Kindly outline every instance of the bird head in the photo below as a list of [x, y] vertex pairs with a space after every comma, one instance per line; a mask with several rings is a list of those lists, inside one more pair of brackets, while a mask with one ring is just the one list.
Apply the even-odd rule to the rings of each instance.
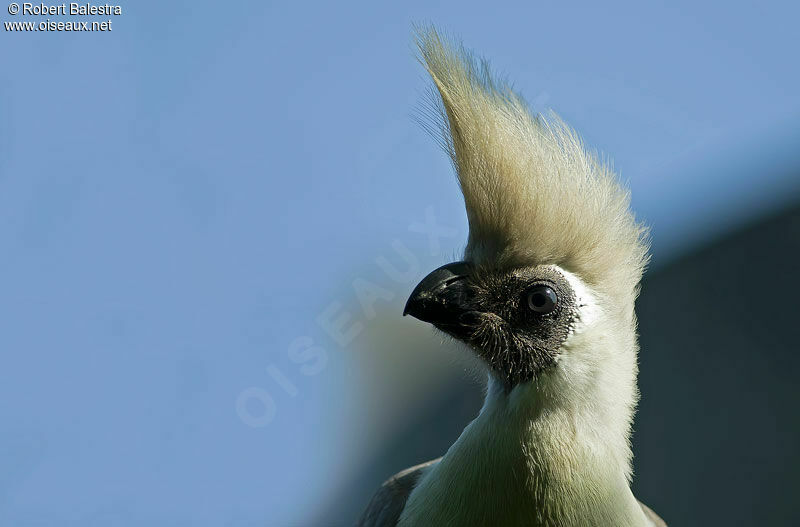
[[508, 269], [479, 268], [467, 262], [456, 262], [441, 267], [432, 272], [415, 288], [406, 305], [405, 313], [432, 324], [439, 329], [471, 346], [498, 377], [510, 386], [532, 380], [540, 372], [554, 365], [558, 357], [561, 346], [574, 329], [579, 310], [574, 286], [564, 271], [553, 265], [524, 266]]
[[463, 194], [469, 225], [469, 237], [462, 261], [444, 265], [426, 276], [412, 292], [404, 312], [428, 323], [470, 346], [488, 367], [493, 377], [509, 389], [532, 382], [555, 388], [552, 393], [588, 393], [580, 387], [605, 382], [622, 386], [633, 406], [635, 398], [636, 345], [634, 303], [647, 257], [646, 229], [636, 221], [629, 208], [629, 195], [607, 163], [585, 147], [575, 132], [552, 113], [546, 117], [532, 114], [521, 96], [491, 74], [488, 64], [459, 46], [447, 43], [434, 29], [426, 29], [417, 34], [421, 61], [433, 80], [441, 142], [452, 161]]

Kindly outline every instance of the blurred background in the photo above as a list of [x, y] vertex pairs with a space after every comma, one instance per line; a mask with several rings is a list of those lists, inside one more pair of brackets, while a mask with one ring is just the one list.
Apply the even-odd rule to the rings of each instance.
[[424, 100], [428, 81], [413, 56], [412, 22], [434, 22], [492, 61], [538, 112], [552, 107], [609, 158], [632, 189], [636, 213], [652, 226], [654, 257], [639, 301], [642, 399], [634, 431], [635, 493], [673, 525], [797, 525], [798, 415], [800, 256], [800, 70], [796, 65], [798, 4], [789, 2], [513, 3], [460, 2], [217, 3], [193, 1], [125, 3], [119, 17], [10, 16], [3, 5], [0, 21], [112, 20], [112, 32], [1, 32], [0, 72], [0, 526], [63, 526], [338, 526], [352, 523], [381, 481], [399, 469], [441, 455], [478, 411], [483, 385], [461, 349], [448, 349], [429, 327], [401, 315], [402, 305], [420, 276], [460, 255], [466, 240], [466, 216], [447, 158], [412, 118]]

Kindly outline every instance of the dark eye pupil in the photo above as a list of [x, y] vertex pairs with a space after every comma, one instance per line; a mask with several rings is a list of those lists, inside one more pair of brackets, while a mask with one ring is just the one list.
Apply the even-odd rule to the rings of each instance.
[[558, 298], [555, 292], [549, 286], [537, 286], [529, 290], [527, 301], [528, 301], [528, 307], [533, 311], [542, 314], [550, 313], [554, 310], [557, 304]]

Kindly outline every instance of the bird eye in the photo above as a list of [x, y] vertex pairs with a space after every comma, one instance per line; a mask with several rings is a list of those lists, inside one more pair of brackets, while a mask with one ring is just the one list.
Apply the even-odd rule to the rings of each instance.
[[537, 285], [528, 290], [527, 295], [527, 303], [529, 309], [539, 314], [548, 314], [555, 310], [558, 302], [558, 297], [554, 290], [550, 287], [545, 285]]

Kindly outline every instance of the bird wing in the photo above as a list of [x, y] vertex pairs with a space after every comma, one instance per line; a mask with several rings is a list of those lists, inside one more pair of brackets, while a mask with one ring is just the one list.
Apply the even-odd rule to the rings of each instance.
[[433, 460], [408, 468], [396, 474], [384, 482], [368, 504], [358, 522], [356, 527], [395, 527], [405, 506], [408, 498], [424, 471], [438, 462], [441, 458]]
[[660, 517], [651, 509], [646, 505], [639, 500], [639, 504], [644, 512], [646, 517], [652, 522], [653, 527], [668, 527], [664, 520]]

